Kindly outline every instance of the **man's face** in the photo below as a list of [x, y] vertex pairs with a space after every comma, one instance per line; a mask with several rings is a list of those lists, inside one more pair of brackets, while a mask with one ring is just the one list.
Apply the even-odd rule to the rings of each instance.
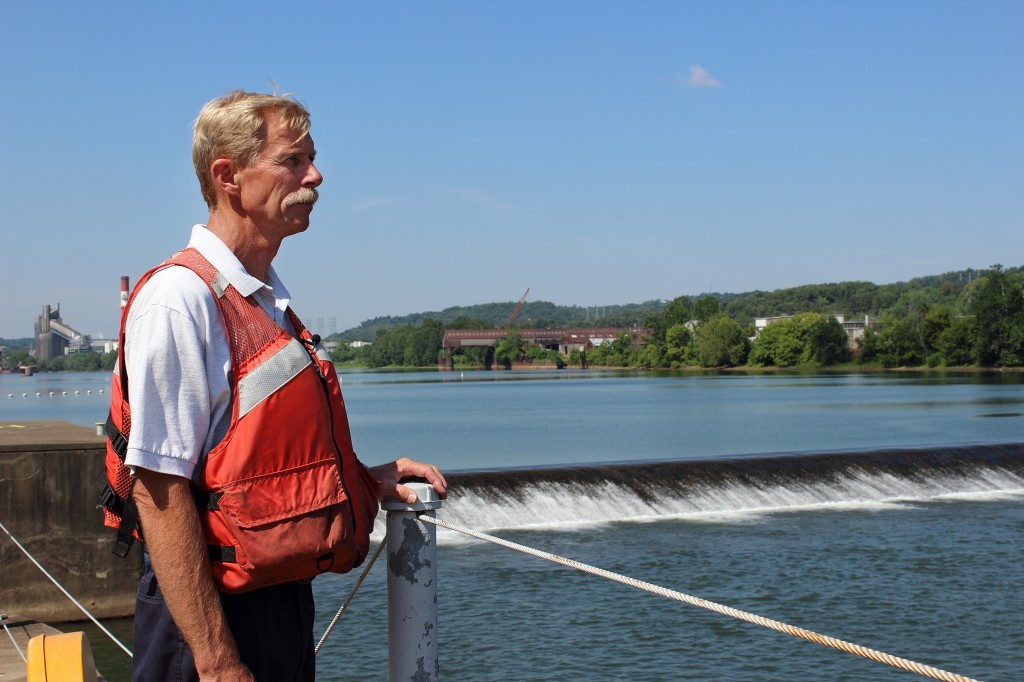
[[316, 200], [316, 189], [324, 180], [314, 165], [315, 149], [311, 136], [299, 137], [297, 133], [284, 125], [276, 114], [270, 114], [266, 122], [267, 137], [259, 156], [251, 166], [238, 172], [241, 208], [266, 237], [281, 238], [304, 231], [308, 226], [313, 204]]

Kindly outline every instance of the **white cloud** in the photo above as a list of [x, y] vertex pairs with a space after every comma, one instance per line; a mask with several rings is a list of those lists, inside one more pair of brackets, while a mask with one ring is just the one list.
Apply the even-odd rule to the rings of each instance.
[[691, 88], [717, 88], [722, 87], [722, 83], [713, 77], [706, 69], [699, 65], [695, 64], [689, 67], [689, 76], [686, 78], [681, 78], [679, 82], [686, 87]]

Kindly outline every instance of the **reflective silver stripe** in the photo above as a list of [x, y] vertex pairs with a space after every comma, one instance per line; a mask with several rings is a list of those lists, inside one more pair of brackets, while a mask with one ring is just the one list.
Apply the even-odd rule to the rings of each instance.
[[216, 271], [211, 287], [219, 299], [223, 297], [229, 283], [226, 277], [225, 277], [218, 271]]
[[280, 349], [272, 356], [256, 367], [238, 382], [239, 412], [239, 419], [280, 388], [311, 363], [311, 358], [298, 340], [292, 339], [289, 343]]
[[316, 346], [316, 354], [321, 361], [331, 362], [331, 358], [329, 352], [321, 345]]

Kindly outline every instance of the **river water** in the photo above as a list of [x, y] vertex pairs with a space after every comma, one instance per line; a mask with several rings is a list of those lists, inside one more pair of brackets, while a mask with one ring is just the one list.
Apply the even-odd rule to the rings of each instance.
[[[441, 518], [659, 585], [978, 679], [1018, 680], [1024, 670], [1024, 610], [1021, 535], [1024, 530], [1024, 473], [1019, 449], [989, 445], [1024, 443], [1024, 377], [1014, 373], [692, 374], [554, 370], [519, 372], [348, 372], [342, 380], [357, 450], [368, 464], [403, 455], [428, 459], [453, 473], [452, 497], [438, 513]], [[918, 676], [444, 531], [439, 533], [439, 635], [442, 678], [453, 680], [906, 680]], [[320, 654], [318, 680], [382, 680], [387, 673], [384, 567], [377, 565]], [[90, 426], [105, 417], [106, 379], [102, 374], [56, 374], [26, 378], [0, 375], [0, 420], [61, 419]], [[317, 638], [349, 590], [355, 575], [317, 578]], [[111, 657], [99, 666], [112, 680], [123, 674], [124, 664]]]

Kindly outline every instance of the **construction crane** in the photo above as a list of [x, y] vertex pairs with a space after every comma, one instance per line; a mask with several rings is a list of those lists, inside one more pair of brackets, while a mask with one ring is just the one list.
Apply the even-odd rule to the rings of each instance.
[[507, 321], [505, 327], [507, 328], [511, 327], [519, 312], [530, 290], [528, 287], [519, 300]]

